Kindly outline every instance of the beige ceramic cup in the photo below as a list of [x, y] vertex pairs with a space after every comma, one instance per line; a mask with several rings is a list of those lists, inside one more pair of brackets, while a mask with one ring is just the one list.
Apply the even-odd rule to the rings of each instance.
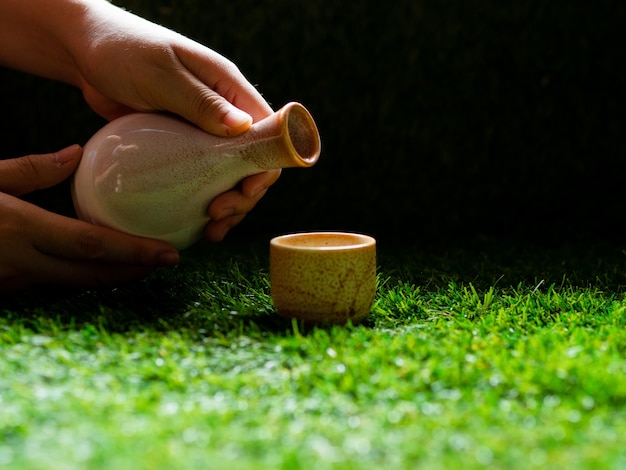
[[299, 319], [309, 323], [322, 324], [344, 324], [349, 321], [355, 324], [360, 322], [370, 313], [376, 290], [376, 242], [374, 238], [360, 234], [340, 232], [311, 232], [283, 235], [272, 239], [270, 243], [270, 272], [271, 294], [274, 306], [280, 316]]

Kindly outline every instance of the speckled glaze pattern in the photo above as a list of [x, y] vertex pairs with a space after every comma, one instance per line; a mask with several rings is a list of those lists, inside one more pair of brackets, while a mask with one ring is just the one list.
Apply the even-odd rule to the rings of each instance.
[[279, 315], [289, 318], [295, 318], [316, 324], [345, 324], [349, 321], [356, 324], [362, 321], [370, 313], [376, 290], [376, 240], [368, 235], [338, 232], [312, 232], [286, 235], [272, 239], [270, 243], [270, 273], [271, 295], [275, 309]]
[[218, 195], [234, 187], [243, 177], [273, 169], [292, 167], [309, 167], [316, 163], [321, 149], [319, 134], [312, 117], [300, 103], [287, 104], [271, 116], [252, 125], [248, 131], [237, 137], [220, 137], [209, 134], [189, 123], [169, 115], [152, 113], [140, 113], [128, 115], [111, 122], [98, 131], [85, 145], [82, 160], [73, 178], [72, 195], [78, 217], [89, 222], [114, 228], [131, 234], [164, 240], [182, 249], [199, 240], [209, 219], [206, 213], [208, 205]]

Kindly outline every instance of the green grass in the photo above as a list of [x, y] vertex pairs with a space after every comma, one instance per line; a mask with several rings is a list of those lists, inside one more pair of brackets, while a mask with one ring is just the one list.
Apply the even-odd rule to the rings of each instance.
[[138, 284], [107, 291], [25, 293], [0, 304], [0, 467], [26, 469], [107, 469], [268, 468], [277, 469], [442, 468], [620, 468], [626, 466], [626, 256], [617, 246], [571, 244], [560, 249], [485, 241], [458, 247], [409, 248], [379, 247], [378, 295], [370, 318], [361, 326], [312, 328], [275, 317], [270, 301], [266, 245], [225, 244], [191, 249], [178, 269], [158, 272]]

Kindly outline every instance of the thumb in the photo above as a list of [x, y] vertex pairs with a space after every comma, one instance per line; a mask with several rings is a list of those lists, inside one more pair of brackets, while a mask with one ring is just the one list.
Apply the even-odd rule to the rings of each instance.
[[59, 151], [47, 154], [31, 155], [12, 159], [0, 160], [0, 191], [14, 196], [18, 196], [53, 186], [68, 178], [76, 168], [82, 154], [82, 148], [76, 144]]
[[194, 100], [196, 106], [192, 113], [195, 114], [193, 121], [195, 121], [201, 128], [210, 133], [222, 136], [232, 136], [241, 134], [251, 126], [253, 119], [249, 114], [238, 108], [216, 92], [205, 88], [201, 93], [201, 98]]
[[223, 97], [211, 90], [210, 90], [203, 95], [204, 102], [198, 101], [198, 113], [196, 121], [200, 127], [212, 134], [225, 136], [238, 135], [247, 130], [252, 124], [252, 117], [247, 113], [236, 107]]

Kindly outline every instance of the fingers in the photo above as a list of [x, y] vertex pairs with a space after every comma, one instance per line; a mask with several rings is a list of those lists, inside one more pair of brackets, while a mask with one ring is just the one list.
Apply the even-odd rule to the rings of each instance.
[[83, 96], [88, 105], [99, 115], [108, 121], [113, 120], [130, 113], [137, 112], [137, 110], [129, 106], [116, 102], [116, 101], [105, 96], [87, 82], [81, 84]]
[[43, 254], [71, 260], [126, 264], [148, 267], [171, 266], [176, 265], [179, 260], [179, 254], [175, 248], [164, 242], [156, 240], [131, 236], [115, 230], [90, 224], [85, 222], [51, 213], [29, 205], [29, 212], [36, 212], [27, 224], [26, 232], [30, 234], [33, 246]]
[[252, 198], [265, 191], [278, 180], [283, 170], [278, 169], [256, 174], [244, 179], [241, 184], [243, 194], [247, 197]]
[[10, 290], [41, 283], [83, 286], [93, 286], [118, 284], [144, 276], [158, 266], [172, 266], [178, 263], [179, 254], [171, 245], [160, 241], [135, 237], [48, 212], [38, 207], [0, 192], [0, 290]]
[[205, 227], [205, 239], [210, 242], [215, 243], [222, 242], [230, 230], [241, 222], [245, 218], [245, 214], [240, 214], [231, 216], [218, 220], [210, 220]]
[[182, 82], [169, 90], [179, 90], [181, 95], [177, 97], [173, 93], [165, 97], [170, 99], [165, 108], [177, 113], [211, 133], [224, 136], [240, 134], [249, 128], [251, 124], [270, 115], [273, 111], [260, 94], [245, 78], [234, 64], [210, 50], [194, 43], [173, 49], [184, 71], [180, 76]]
[[69, 177], [75, 169], [79, 162], [83, 151], [79, 145], [73, 145], [54, 153], [35, 155], [31, 155], [14, 159], [0, 160], [0, 192], [18, 196], [40, 189], [47, 188], [59, 183]]
[[281, 171], [271, 171], [245, 178], [241, 184], [241, 190], [235, 189], [225, 192], [213, 200], [209, 206], [207, 213], [212, 220], [220, 220], [230, 216], [244, 214], [250, 211], [264, 195], [270, 185], [274, 183]]
[[222, 194], [211, 203], [208, 209], [208, 214], [211, 219], [205, 229], [205, 235], [206, 239], [212, 242], [217, 242], [222, 241], [227, 234], [229, 230], [241, 222], [247, 213], [251, 211], [254, 207], [265, 194], [268, 188], [277, 180], [281, 173], [281, 170], [273, 170], [249, 177], [243, 180], [241, 184], [241, 189], [235, 189]]
[[[210, 133], [223, 136], [237, 135], [246, 131], [252, 123], [267, 117], [273, 110], [233, 63], [216, 52], [188, 38], [131, 14], [117, 9], [104, 12], [94, 34], [105, 38], [94, 53], [80, 58], [80, 69], [79, 85], [88, 103], [101, 115], [111, 119], [129, 111], [168, 111], [183, 117]], [[114, 63], [118, 66], [110, 69], [101, 64]]]
[[200, 83], [196, 83], [192, 89], [191, 87], [184, 93], [188, 96], [183, 100], [191, 104], [188, 108], [181, 109], [178, 113], [211, 134], [222, 136], [234, 136], [242, 133], [249, 129], [252, 124], [252, 117], [248, 114], [234, 106], [218, 93], [211, 89]]

